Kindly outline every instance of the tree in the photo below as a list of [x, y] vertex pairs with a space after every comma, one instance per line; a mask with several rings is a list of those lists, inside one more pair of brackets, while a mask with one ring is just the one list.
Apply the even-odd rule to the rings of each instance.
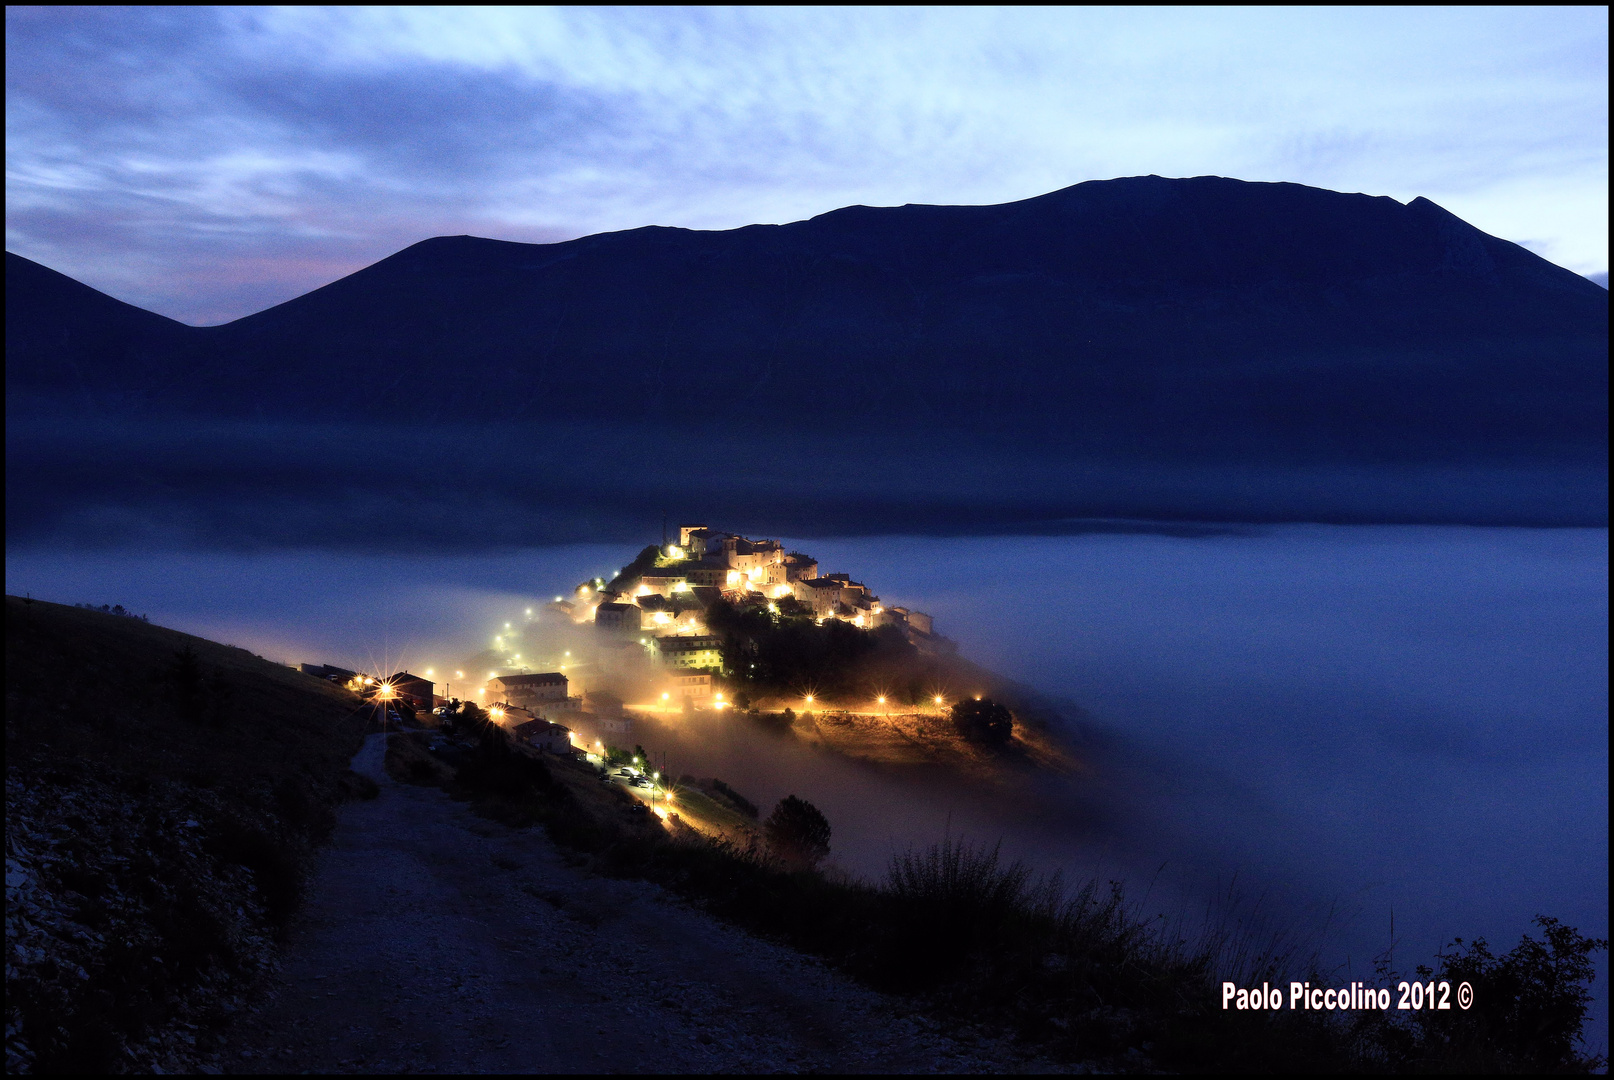
[[776, 806], [764, 824], [764, 830], [769, 846], [773, 853], [789, 865], [804, 868], [813, 868], [829, 854], [830, 848], [831, 827], [824, 815], [809, 802], [790, 794]]
[[961, 736], [968, 741], [991, 746], [1001, 746], [1009, 743], [1013, 733], [1013, 715], [1007, 707], [990, 699], [960, 701], [952, 707], [951, 713], [953, 721]]
[[[1465, 944], [1458, 938], [1450, 952], [1441, 954], [1438, 977], [1451, 984], [1454, 995], [1465, 981], [1473, 987], [1473, 1009], [1421, 1012], [1416, 1016], [1424, 1029], [1422, 1043], [1445, 1047], [1472, 1068], [1478, 1063], [1501, 1064], [1506, 1071], [1574, 1072], [1594, 1071], [1607, 1063], [1598, 1055], [1583, 1056], [1580, 1049], [1585, 1018], [1593, 999], [1588, 987], [1595, 977], [1594, 953], [1608, 950], [1608, 940], [1586, 938], [1554, 918], [1539, 915], [1534, 921], [1544, 931], [1542, 941], [1525, 934], [1517, 948], [1499, 957], [1492, 955], [1483, 939]], [[1437, 974], [1430, 967], [1419, 966], [1416, 973], [1426, 982]]]

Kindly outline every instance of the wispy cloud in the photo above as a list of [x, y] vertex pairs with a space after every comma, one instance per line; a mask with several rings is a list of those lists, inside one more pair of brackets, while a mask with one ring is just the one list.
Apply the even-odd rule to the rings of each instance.
[[219, 322], [304, 292], [426, 236], [461, 231], [536, 242], [652, 223], [714, 228], [799, 219], [849, 203], [1000, 202], [1107, 176], [1221, 174], [1436, 200], [1494, 234], [1521, 240], [1582, 273], [1607, 269], [1607, 16], [1595, 9], [1276, 10], [152, 8], [7, 9], [8, 246], [133, 302], [194, 322]]

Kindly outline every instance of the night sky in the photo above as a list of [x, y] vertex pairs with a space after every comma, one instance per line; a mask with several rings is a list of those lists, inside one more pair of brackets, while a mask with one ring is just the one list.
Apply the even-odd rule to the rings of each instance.
[[995, 203], [1028, 197], [1086, 180], [1152, 173], [1281, 180], [1409, 200], [1423, 194], [1480, 227], [1585, 275], [1607, 275], [1608, 14], [1603, 8], [1058, 10], [11, 8], [7, 9], [7, 247], [125, 300], [193, 324], [221, 323], [302, 294], [428, 236], [463, 233], [540, 243], [650, 224], [712, 229], [797, 220], [850, 204]]

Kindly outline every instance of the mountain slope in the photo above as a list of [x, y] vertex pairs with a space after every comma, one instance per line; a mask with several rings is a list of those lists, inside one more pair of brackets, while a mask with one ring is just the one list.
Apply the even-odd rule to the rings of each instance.
[[[1435, 205], [1228, 179], [1144, 177], [1089, 183], [1003, 206], [850, 207], [795, 224], [710, 232], [651, 227], [540, 246], [454, 236], [428, 240], [312, 293], [222, 327], [174, 329], [108, 319], [100, 377], [108, 391], [205, 412], [414, 418], [718, 418], [729, 423], [833, 429], [1020, 426], [1035, 434], [1237, 451], [1268, 446], [1473, 446], [1598, 441], [1606, 423], [1607, 293], [1581, 277], [1471, 227]], [[65, 385], [42, 347], [70, 304], [63, 299], [8, 314], [9, 383], [23, 390]]]
[[124, 400], [148, 400], [152, 392], [164, 389], [175, 368], [175, 360], [194, 338], [194, 328], [114, 299], [62, 274], [7, 251], [6, 256], [6, 338], [8, 391], [57, 396], [81, 407], [114, 406]]

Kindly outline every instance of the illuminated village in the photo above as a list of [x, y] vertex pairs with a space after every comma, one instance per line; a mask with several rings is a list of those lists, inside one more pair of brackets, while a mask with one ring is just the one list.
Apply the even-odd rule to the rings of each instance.
[[876, 692], [866, 701], [820, 701], [808, 685], [783, 696], [754, 701], [727, 688], [736, 673], [725, 670], [723, 636], [707, 621], [717, 605], [729, 612], [764, 614], [773, 622], [835, 623], [896, 636], [926, 655], [946, 651], [952, 644], [937, 634], [930, 615], [885, 603], [869, 587], [845, 573], [820, 574], [817, 559], [768, 539], [756, 540], [699, 524], [679, 526], [675, 539], [647, 548], [610, 578], [594, 577], [537, 609], [526, 608], [524, 622], [505, 622], [489, 648], [450, 670], [367, 675], [325, 665], [301, 665], [304, 672], [348, 685], [373, 703], [380, 718], [402, 722], [401, 712], [434, 719], [445, 732], [440, 748], [448, 752], [456, 716], [481, 715], [504, 728], [529, 751], [569, 757], [592, 766], [666, 817], [671, 788], [652, 762], [617, 748], [634, 745], [634, 717], [686, 723], [757, 705], [810, 713], [828, 708], [840, 715], [893, 718], [900, 713], [943, 714], [950, 702], [932, 687], [902, 703]]

